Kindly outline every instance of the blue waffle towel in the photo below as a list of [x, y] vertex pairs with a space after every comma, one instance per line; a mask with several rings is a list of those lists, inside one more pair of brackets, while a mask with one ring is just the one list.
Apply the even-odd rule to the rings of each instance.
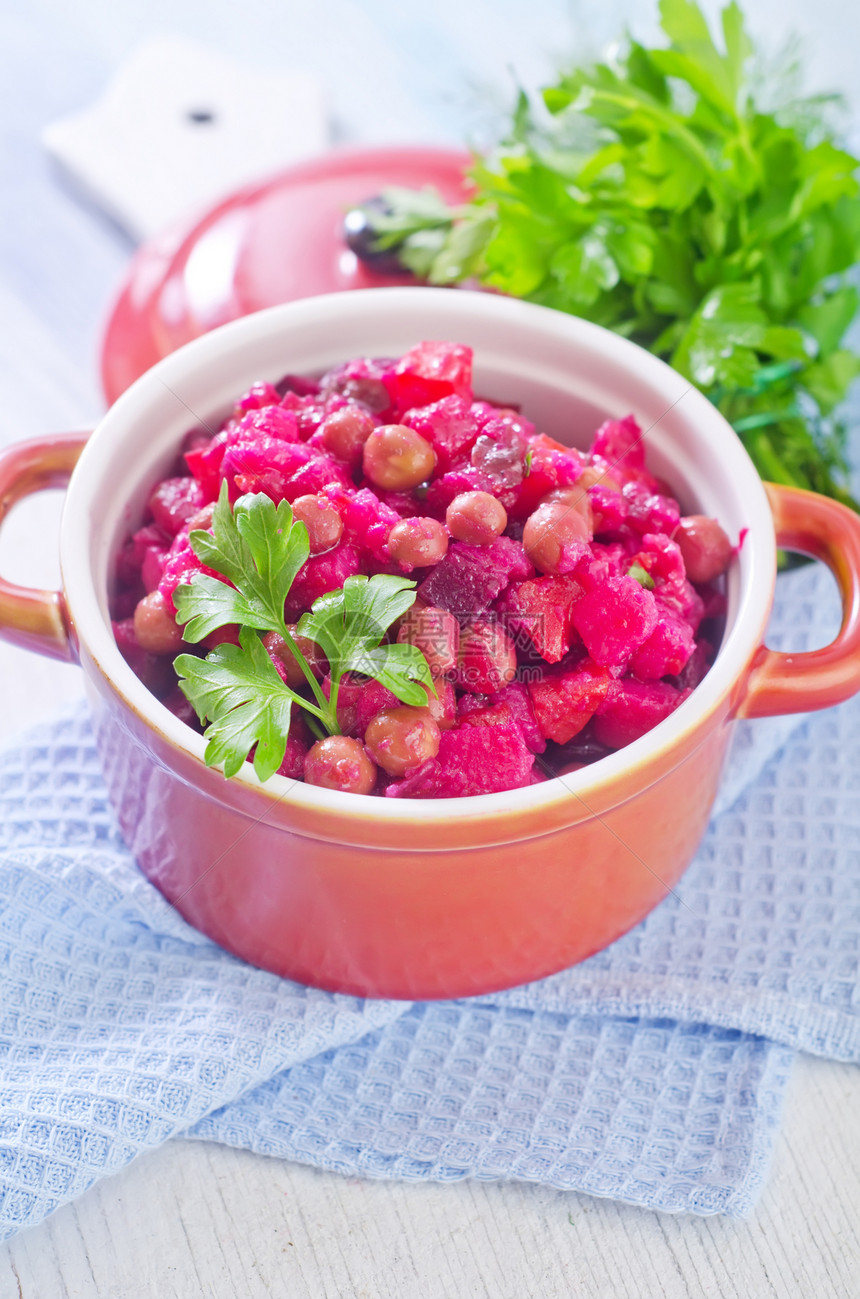
[[[860, 1060], [860, 700], [812, 717], [740, 725], [717, 813], [700, 852], [678, 889], [633, 932], [580, 966], [533, 985], [478, 999], [426, 1004], [365, 1000], [308, 989], [242, 964], [185, 924], [139, 872], [117, 835], [84, 711], [78, 709], [0, 756], [0, 1239], [30, 1225], [139, 1153], [179, 1134], [219, 1141], [353, 1175], [419, 1180], [518, 1179], [610, 1197], [663, 1211], [745, 1215], [763, 1184], [794, 1048], [848, 1060]], [[829, 578], [813, 567], [783, 577], [769, 641], [801, 650], [806, 630], [836, 616]]]

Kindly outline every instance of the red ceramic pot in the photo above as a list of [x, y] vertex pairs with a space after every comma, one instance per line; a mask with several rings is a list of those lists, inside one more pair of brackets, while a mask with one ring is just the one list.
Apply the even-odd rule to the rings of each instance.
[[[124, 836], [145, 874], [193, 925], [253, 964], [306, 983], [349, 993], [413, 999], [472, 995], [536, 979], [585, 958], [632, 927], [671, 890], [697, 850], [715, 797], [734, 718], [829, 707], [860, 689], [860, 521], [844, 507], [812, 494], [761, 483], [738, 439], [710, 403], [670, 368], [625, 340], [569, 316], [501, 297], [441, 290], [394, 288], [314, 298], [248, 316], [184, 347], [148, 371], [114, 405], [91, 437], [48, 438], [11, 449], [0, 464], [1, 505], [70, 477], [61, 533], [62, 593], [0, 588], [0, 630], [5, 637], [56, 657], [79, 660], [85, 674], [105, 776]], [[671, 484], [684, 510], [717, 516], [733, 539], [748, 531], [728, 578], [728, 625], [716, 662], [702, 683], [674, 714], [632, 745], [573, 775], [502, 794], [439, 801], [385, 800], [342, 794], [274, 777], [262, 787], [249, 765], [231, 782], [203, 764], [203, 741], [150, 695], [123, 660], [111, 635], [107, 604], [112, 561], [124, 536], [136, 525], [152, 485], [170, 471], [181, 436], [193, 423], [221, 421], [238, 393], [256, 379], [316, 371], [354, 355], [396, 355], [423, 338], [462, 340], [474, 347], [476, 392], [519, 404], [541, 429], [565, 442], [586, 444], [599, 421], [633, 412], [644, 428], [651, 470]], [[762, 646], [774, 588], [777, 544], [821, 558], [832, 568], [842, 595], [845, 618], [835, 642], [818, 652], [785, 656]]]

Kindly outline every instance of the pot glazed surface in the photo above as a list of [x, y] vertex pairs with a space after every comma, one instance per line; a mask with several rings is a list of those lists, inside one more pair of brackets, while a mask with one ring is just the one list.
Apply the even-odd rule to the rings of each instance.
[[[191, 923], [243, 959], [300, 981], [348, 993], [413, 999], [472, 995], [533, 980], [581, 960], [633, 927], [671, 890], [696, 852], [715, 797], [735, 717], [827, 706], [860, 689], [860, 524], [845, 508], [810, 494], [762, 485], [737, 438], [706, 399], [658, 359], [596, 326], [532, 305], [483, 294], [401, 287], [321, 297], [258, 313], [205, 336], [158, 363], [119, 398], [84, 449], [70, 483], [61, 536], [63, 593], [26, 592], [0, 584], [0, 632], [42, 651], [79, 659], [86, 675], [106, 778], [125, 838], [147, 876]], [[261, 787], [249, 765], [230, 782], [202, 762], [204, 742], [149, 694], [121, 657], [109, 629], [108, 596], [114, 557], [123, 538], [137, 525], [152, 485], [169, 472], [183, 435], [193, 423], [217, 427], [237, 394], [256, 380], [320, 371], [353, 355], [398, 355], [422, 339], [451, 339], [475, 349], [475, 391], [498, 402], [519, 404], [536, 426], [563, 443], [585, 446], [600, 421], [633, 413], [644, 430], [649, 469], [670, 484], [684, 511], [717, 516], [731, 537], [746, 536], [727, 578], [727, 627], [715, 665], [673, 715], [626, 748], [577, 773], [501, 794], [442, 800], [383, 799], [337, 793], [276, 776]], [[777, 540], [828, 561], [842, 590], [845, 615], [839, 638], [823, 651], [791, 657], [762, 645], [773, 593]], [[30, 468], [8, 456], [0, 469], [5, 501], [67, 476], [80, 444], [44, 439], [30, 453]]]

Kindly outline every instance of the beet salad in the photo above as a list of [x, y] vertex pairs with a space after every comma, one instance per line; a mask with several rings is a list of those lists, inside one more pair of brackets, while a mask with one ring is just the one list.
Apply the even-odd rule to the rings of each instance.
[[398, 359], [353, 359], [314, 379], [292, 376], [252, 385], [217, 432], [199, 427], [188, 434], [174, 473], [153, 488], [144, 525], [121, 548], [112, 610], [117, 644], [134, 671], [171, 711], [207, 737], [206, 761], [232, 776], [249, 760], [262, 781], [277, 773], [338, 790], [390, 797], [445, 798], [515, 789], [571, 772], [639, 738], [675, 710], [707, 672], [718, 646], [724, 612], [723, 575], [735, 551], [717, 520], [682, 515], [668, 488], [646, 468], [644, 434], [632, 415], [598, 427], [587, 451], [569, 448], [536, 430], [522, 412], [473, 396], [471, 349], [458, 343], [422, 342]]

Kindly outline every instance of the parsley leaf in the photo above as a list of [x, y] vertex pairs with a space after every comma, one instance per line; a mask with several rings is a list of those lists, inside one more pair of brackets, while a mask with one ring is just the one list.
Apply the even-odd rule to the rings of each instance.
[[424, 655], [413, 646], [380, 643], [392, 624], [410, 608], [415, 598], [414, 581], [399, 576], [380, 574], [370, 578], [362, 575], [348, 576], [342, 588], [320, 596], [298, 622], [297, 633], [316, 641], [328, 659], [331, 679], [330, 702], [335, 709], [339, 683], [345, 673], [352, 672], [371, 677], [379, 681], [405, 703], [420, 706], [427, 703], [426, 686], [435, 693], [432, 676]]
[[213, 514], [213, 532], [194, 530], [188, 538], [198, 559], [227, 578], [232, 586], [205, 574], [196, 574], [190, 583], [178, 586], [174, 597], [179, 622], [186, 624], [182, 638], [197, 643], [219, 627], [234, 623], [263, 630], [276, 630], [284, 634], [284, 603], [294, 578], [309, 556], [309, 540], [305, 524], [294, 520], [289, 504], [282, 500], [277, 507], [263, 492], [241, 496], [231, 510], [225, 481]]
[[[285, 756], [292, 705], [299, 705], [309, 716], [309, 724], [316, 734], [339, 734], [337, 696], [342, 676], [349, 671], [378, 680], [408, 705], [427, 706], [427, 690], [436, 691], [426, 658], [415, 646], [383, 643], [390, 628], [415, 602], [415, 581], [394, 575], [350, 576], [341, 588], [320, 596], [298, 624], [297, 633], [318, 643], [329, 663], [330, 695], [326, 697], [284, 621], [284, 604], [293, 581], [310, 554], [306, 525], [294, 520], [288, 502], [273, 503], [265, 494], [242, 495], [231, 510], [225, 483], [213, 514], [212, 532], [192, 531], [190, 541], [197, 557], [222, 577], [197, 572], [177, 589], [174, 597], [185, 640], [198, 641], [220, 627], [239, 623], [239, 645], [223, 643], [202, 659], [190, 654], [179, 655], [174, 663], [182, 690], [206, 726], [206, 764], [221, 766], [226, 777], [235, 775], [254, 748], [254, 769], [262, 782], [277, 771]], [[258, 633], [274, 630], [285, 639], [304, 674], [312, 699], [284, 684]]]
[[175, 668], [180, 677], [180, 687], [203, 721], [207, 720], [205, 760], [208, 766], [222, 765], [225, 777], [235, 776], [255, 745], [254, 770], [262, 782], [276, 772], [284, 759], [292, 705], [298, 698], [283, 682], [256, 632], [248, 628], [240, 630], [240, 646], [221, 644], [202, 661], [189, 653], [175, 659]]

